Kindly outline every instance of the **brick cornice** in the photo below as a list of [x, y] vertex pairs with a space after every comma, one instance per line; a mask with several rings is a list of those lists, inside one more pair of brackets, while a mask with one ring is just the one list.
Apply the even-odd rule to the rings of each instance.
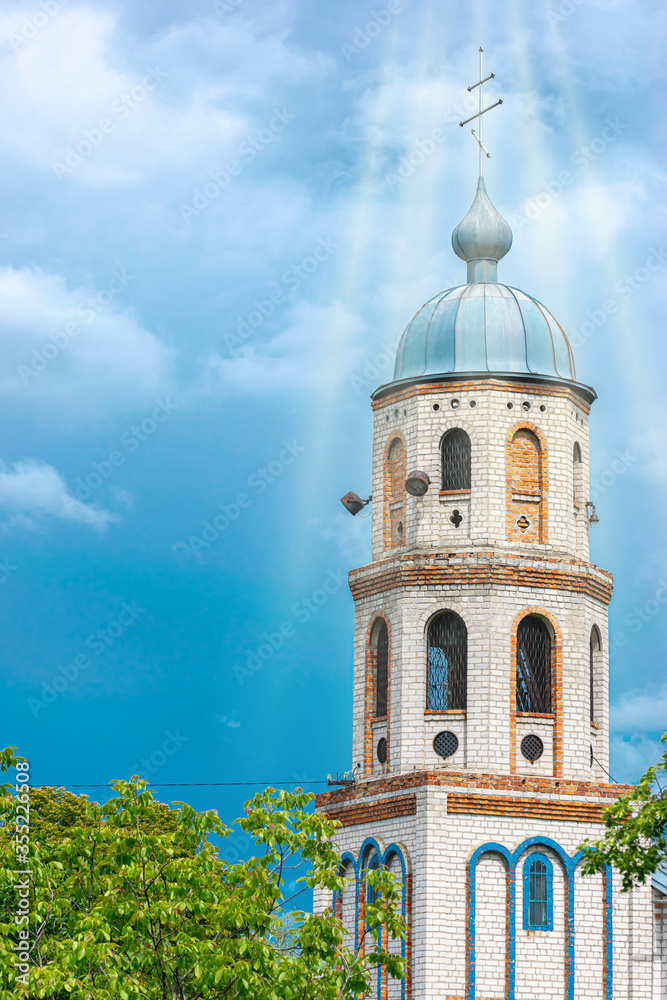
[[434, 393], [458, 393], [468, 390], [478, 391], [489, 389], [515, 393], [521, 395], [559, 396], [567, 399], [587, 414], [590, 413], [591, 401], [596, 395], [589, 387], [581, 385], [579, 392], [571, 385], [539, 379], [511, 379], [475, 377], [469, 378], [453, 374], [446, 380], [439, 381], [413, 382], [407, 385], [398, 385], [393, 391], [388, 387], [372, 399], [372, 409], [381, 409], [386, 406], [393, 406], [398, 402], [404, 401], [416, 396], [428, 395]]
[[444, 789], [475, 788], [498, 792], [560, 796], [607, 800], [608, 804], [622, 795], [630, 794], [634, 789], [633, 785], [613, 784], [602, 784], [561, 778], [541, 777], [524, 777], [518, 774], [500, 775], [433, 770], [425, 770], [360, 782], [356, 785], [317, 794], [315, 801], [316, 808], [330, 811], [333, 807], [392, 793], [421, 788], [436, 787]]
[[512, 586], [562, 590], [585, 594], [606, 604], [610, 603], [613, 587], [613, 576], [593, 564], [571, 559], [560, 559], [556, 557], [524, 556], [510, 553], [474, 552], [468, 553], [405, 554], [390, 560], [380, 560], [351, 571], [349, 575], [349, 586], [355, 600], [403, 587], [443, 586]]
[[602, 822], [602, 813], [607, 804], [593, 803], [569, 802], [561, 800], [528, 798], [511, 795], [499, 796], [458, 793], [449, 793], [447, 797], [447, 814], [507, 816], [558, 821], [597, 823]]
[[397, 796], [377, 801], [366, 803], [362, 802], [347, 807], [331, 808], [327, 809], [328, 818], [339, 822], [344, 827], [363, 824], [369, 822], [376, 822], [406, 816], [416, 815], [416, 794]]

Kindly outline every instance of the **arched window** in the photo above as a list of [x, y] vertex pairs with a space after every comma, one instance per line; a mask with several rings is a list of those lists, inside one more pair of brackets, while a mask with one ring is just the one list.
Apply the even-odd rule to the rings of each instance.
[[385, 522], [385, 548], [392, 548], [402, 546], [405, 542], [405, 500], [406, 458], [405, 447], [402, 440], [395, 438], [390, 445], [385, 463], [384, 478]]
[[427, 710], [465, 709], [467, 702], [467, 631], [463, 620], [452, 611], [446, 611], [433, 618], [428, 628], [427, 693]]
[[583, 496], [583, 470], [581, 450], [579, 443], [575, 442], [573, 449], [573, 502], [576, 507], [581, 507]]
[[514, 434], [508, 446], [507, 455], [507, 487], [508, 491], [507, 508], [507, 528], [508, 538], [528, 543], [537, 543], [546, 541], [546, 517], [544, 487], [543, 456], [539, 438], [529, 428], [519, 428]]
[[595, 723], [595, 692], [596, 668], [601, 652], [601, 637], [597, 626], [593, 626], [590, 636], [590, 671], [589, 675], [590, 681], [590, 693], [589, 697], [590, 711], [590, 721]]
[[537, 616], [529, 615], [520, 622], [517, 631], [516, 689], [516, 707], [518, 712], [545, 714], [551, 714], [551, 636], [544, 621]]
[[442, 491], [448, 491], [471, 490], [471, 447], [469, 435], [462, 428], [455, 428], [447, 433], [443, 438], [441, 447], [442, 463]]
[[545, 855], [536, 853], [529, 855], [525, 862], [523, 869], [523, 928], [529, 930], [553, 930], [553, 868], [551, 862]]
[[387, 624], [382, 618], [377, 627], [374, 644], [375, 652], [375, 715], [381, 717], [387, 715], [388, 703], [388, 674], [389, 642]]

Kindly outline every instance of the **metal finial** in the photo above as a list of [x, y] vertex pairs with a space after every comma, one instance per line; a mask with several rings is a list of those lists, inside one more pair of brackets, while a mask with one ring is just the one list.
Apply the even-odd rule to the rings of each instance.
[[471, 131], [479, 146], [479, 176], [483, 177], [483, 160], [485, 154], [488, 159], [491, 155], [484, 145], [483, 140], [483, 115], [489, 111], [503, 103], [502, 98], [487, 108], [483, 108], [483, 88], [484, 84], [495, 77], [494, 73], [489, 74], [486, 78], [483, 74], [483, 50], [481, 46], [479, 49], [479, 81], [467, 88], [468, 93], [479, 87], [479, 112], [458, 124], [462, 127], [479, 117], [479, 135], [473, 128]]

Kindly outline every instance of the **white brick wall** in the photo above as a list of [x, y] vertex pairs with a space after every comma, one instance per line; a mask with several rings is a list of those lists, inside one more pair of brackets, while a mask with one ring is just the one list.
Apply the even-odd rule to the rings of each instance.
[[[554, 840], [572, 857], [585, 838], [600, 836], [600, 825], [494, 816], [446, 814], [446, 788], [418, 789], [416, 816], [340, 829], [336, 839], [341, 850], [351, 850], [356, 856], [366, 836], [375, 836], [383, 847], [394, 840], [405, 844], [413, 875], [412, 927], [414, 1000], [440, 1000], [444, 997], [466, 997], [467, 868], [474, 849], [492, 840], [512, 851], [527, 837], [542, 836]], [[534, 847], [552, 860], [554, 875], [554, 931], [523, 931], [522, 860], [516, 867], [516, 1000], [563, 1000], [566, 978], [565, 881], [558, 857], [547, 847]], [[642, 887], [630, 893], [620, 893], [620, 878], [615, 877], [613, 903], [613, 968], [615, 1000], [657, 1000], [665, 995], [652, 990], [652, 915], [650, 887]], [[478, 998], [504, 997], [506, 930], [506, 876], [501, 862], [490, 857], [478, 863], [477, 874], [476, 966]], [[603, 973], [603, 900], [601, 875], [583, 878], [578, 870], [575, 876], [575, 1000], [605, 1000]], [[318, 898], [316, 909], [330, 902]]]

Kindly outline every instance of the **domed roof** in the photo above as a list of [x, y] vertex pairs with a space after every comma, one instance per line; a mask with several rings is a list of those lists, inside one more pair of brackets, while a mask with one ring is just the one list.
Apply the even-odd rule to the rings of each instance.
[[498, 261], [508, 252], [512, 242], [511, 228], [492, 205], [480, 174], [474, 200], [469, 212], [452, 234], [452, 245], [457, 255], [467, 262], [467, 284], [450, 289], [434, 297], [419, 310], [406, 329], [398, 346], [392, 383], [378, 388], [374, 396], [390, 390], [399, 382], [487, 374], [539, 381], [561, 381], [569, 383], [591, 400], [595, 398], [594, 389], [577, 383], [573, 354], [565, 333], [553, 316], [538, 300], [519, 290], [497, 282]]
[[480, 373], [540, 375], [559, 379], [576, 380], [573, 355], [565, 333], [550, 312], [538, 301], [520, 290], [493, 282], [477, 282], [448, 290], [434, 297], [421, 308], [407, 327], [398, 346], [393, 381], [417, 377], [454, 373]]

